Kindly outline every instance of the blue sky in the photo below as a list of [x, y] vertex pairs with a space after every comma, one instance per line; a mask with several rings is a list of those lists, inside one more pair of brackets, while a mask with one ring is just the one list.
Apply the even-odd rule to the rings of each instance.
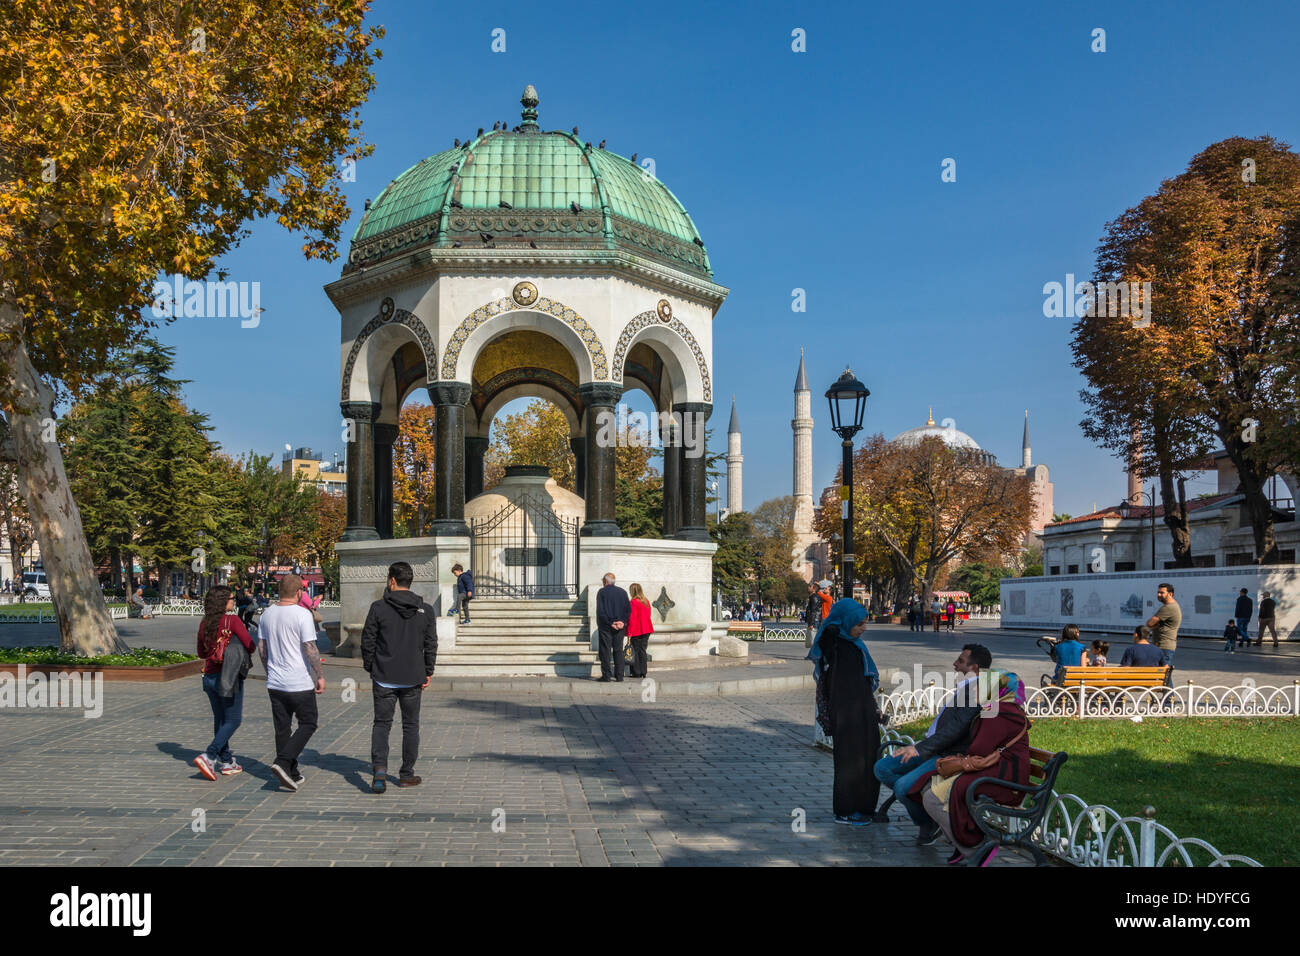
[[[1023, 409], [1030, 409], [1034, 460], [1051, 468], [1057, 510], [1078, 514], [1123, 496], [1121, 466], [1080, 434], [1079, 376], [1069, 364], [1070, 319], [1043, 317], [1043, 284], [1089, 274], [1104, 224], [1183, 169], [1196, 152], [1225, 137], [1270, 134], [1295, 145], [1300, 139], [1295, 37], [1300, 34], [1300, 6], [1283, 3], [1038, 3], [817, 4], [579, 3], [444, 4], [379, 0], [372, 16], [387, 27], [376, 90], [362, 113], [367, 139], [377, 147], [345, 188], [358, 221], [363, 205], [406, 167], [501, 119], [516, 123], [524, 84], [538, 87], [542, 128], [570, 128], [621, 153], [654, 157], [658, 175], [688, 208], [707, 244], [718, 282], [732, 289], [714, 325], [715, 446], [723, 447], [730, 395], [736, 394], [744, 436], [746, 503], [791, 493], [791, 390], [802, 345], [814, 394], [814, 486], [830, 482], [839, 457], [821, 393], [849, 363], [871, 390], [866, 428], [890, 436], [924, 422], [928, 405], [1007, 464], [1018, 464]], [[211, 416], [215, 437], [228, 451], [278, 453], [286, 443], [342, 452], [337, 401], [339, 317], [322, 290], [342, 265], [302, 260], [299, 237], [260, 222], [225, 264], [234, 280], [261, 281], [262, 321], [248, 330], [235, 319], [182, 319], [160, 332], [176, 348], [190, 403]], [[791, 31], [806, 30], [807, 53], [791, 52]], [[807, 312], [790, 311], [794, 288], [806, 289]], [[491, 52], [492, 30], [506, 29], [506, 53]], [[956, 159], [956, 183], [940, 182], [944, 159]], [[1106, 30], [1106, 53], [1092, 53], [1092, 30]], [[1189, 484], [1189, 493], [1212, 488], [1207, 480]]]

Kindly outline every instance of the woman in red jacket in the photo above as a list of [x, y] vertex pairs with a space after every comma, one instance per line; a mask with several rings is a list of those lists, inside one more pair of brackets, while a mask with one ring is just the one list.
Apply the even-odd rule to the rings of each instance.
[[648, 663], [647, 649], [649, 637], [653, 630], [649, 603], [639, 583], [632, 583], [629, 589], [630, 604], [631, 610], [627, 627], [627, 631], [632, 651], [632, 661], [629, 674], [634, 678], [643, 678], [647, 677]]
[[[205, 597], [205, 612], [197, 634], [197, 654], [204, 662], [202, 682], [213, 712], [214, 736], [205, 753], [199, 755], [192, 761], [206, 779], [217, 780], [217, 774], [230, 775], [240, 773], [242, 768], [235, 759], [229, 745], [230, 740], [242, 721], [243, 679], [238, 681], [233, 697], [221, 697], [218, 690], [225, 647], [230, 641], [238, 640], [251, 656], [256, 646], [235, 611], [235, 599], [229, 587], [219, 586], [210, 589]], [[216, 653], [219, 649], [223, 652], [219, 658]]]

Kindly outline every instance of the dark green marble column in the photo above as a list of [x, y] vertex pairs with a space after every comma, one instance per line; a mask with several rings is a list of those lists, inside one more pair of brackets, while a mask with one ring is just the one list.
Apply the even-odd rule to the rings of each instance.
[[578, 494], [584, 494], [586, 481], [586, 442], [585, 437], [571, 437], [570, 446], [575, 458], [575, 488]]
[[400, 429], [397, 425], [377, 423], [372, 426], [374, 446], [374, 491], [375, 527], [380, 539], [391, 539], [393, 535], [393, 445], [397, 438]]
[[343, 418], [349, 425], [351, 440], [347, 443], [346, 456], [347, 490], [347, 524], [340, 541], [374, 540], [380, 538], [375, 526], [375, 474], [373, 420], [380, 408], [380, 404], [368, 402], [343, 402], [340, 406]]
[[464, 520], [465, 488], [465, 407], [470, 397], [471, 385], [459, 382], [444, 382], [428, 386], [435, 409], [436, 474], [435, 479], [435, 514], [431, 532], [436, 536], [469, 536], [469, 529]]
[[616, 417], [616, 405], [623, 391], [621, 385], [605, 382], [581, 384], [579, 390], [585, 409], [585, 496], [586, 518], [581, 530], [583, 536], [603, 537], [622, 536], [615, 518]]
[[490, 440], [486, 437], [465, 437], [465, 501], [471, 500], [484, 492], [484, 472], [485, 456]]
[[680, 466], [680, 505], [681, 523], [674, 536], [679, 540], [710, 541], [706, 520], [707, 498], [707, 450], [705, 445], [706, 425], [713, 406], [709, 403], [689, 402], [674, 404], [674, 411], [680, 415], [683, 431]]
[[681, 524], [681, 514], [680, 510], [681, 492], [680, 466], [681, 458], [681, 433], [675, 422], [661, 436], [664, 456], [663, 473], [663, 504], [662, 533], [665, 538], [674, 537]]

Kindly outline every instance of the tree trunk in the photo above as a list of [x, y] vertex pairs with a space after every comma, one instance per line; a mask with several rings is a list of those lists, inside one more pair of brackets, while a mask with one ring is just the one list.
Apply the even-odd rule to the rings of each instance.
[[87, 656], [97, 656], [130, 650], [117, 633], [100, 588], [82, 525], [80, 513], [71, 495], [58, 442], [44, 440], [52, 426], [53, 393], [33, 367], [20, 333], [20, 320], [11, 303], [0, 304], [0, 332], [9, 332], [8, 346], [0, 354], [0, 359], [9, 369], [15, 407], [6, 409], [16, 449], [18, 482], [32, 520], [34, 534], [39, 544], [60, 631], [60, 650]]
[[1161, 502], [1164, 508], [1164, 522], [1169, 529], [1175, 568], [1194, 568], [1186, 514], [1185, 499], [1181, 504], [1175, 494], [1173, 470], [1171, 465], [1166, 432], [1158, 422], [1154, 425], [1154, 441], [1160, 488]]
[[122, 570], [121, 549], [115, 546], [109, 547], [109, 555], [110, 577], [109, 586], [116, 592], [122, 586]]
[[1254, 537], [1256, 564], [1275, 564], [1280, 560], [1275, 534], [1272, 506], [1265, 491], [1265, 486], [1268, 476], [1245, 454], [1246, 448], [1239, 431], [1232, 430], [1225, 439], [1224, 447], [1236, 467], [1248, 514], [1250, 518]]

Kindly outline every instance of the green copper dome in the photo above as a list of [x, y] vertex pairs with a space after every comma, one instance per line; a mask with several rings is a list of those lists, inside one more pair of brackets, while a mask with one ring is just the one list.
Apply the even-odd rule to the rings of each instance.
[[525, 89], [523, 122], [513, 130], [490, 130], [463, 145], [431, 156], [399, 175], [369, 206], [352, 239], [349, 269], [420, 247], [506, 248], [591, 250], [625, 248], [707, 277], [713, 275], [700, 236], [684, 207], [667, 187], [629, 159], [586, 143], [568, 132], [540, 130], [536, 123], [536, 91]]

